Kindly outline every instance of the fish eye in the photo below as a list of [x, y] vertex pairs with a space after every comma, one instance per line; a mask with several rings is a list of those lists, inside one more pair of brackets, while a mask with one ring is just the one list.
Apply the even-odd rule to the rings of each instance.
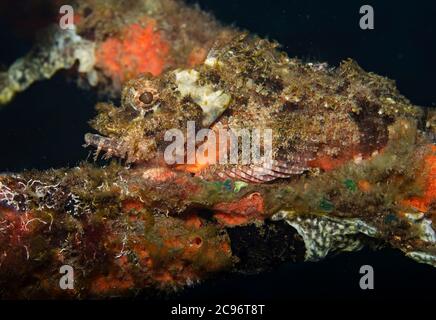
[[139, 96], [139, 101], [140, 101], [146, 105], [148, 105], [152, 103], [153, 101], [153, 94], [150, 92], [146, 91]]

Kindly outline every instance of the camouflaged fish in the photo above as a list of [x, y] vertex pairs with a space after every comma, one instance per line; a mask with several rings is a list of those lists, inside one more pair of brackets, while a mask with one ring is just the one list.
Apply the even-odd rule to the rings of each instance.
[[191, 69], [169, 71], [157, 78], [145, 75], [129, 82], [123, 89], [121, 109], [109, 104], [98, 104], [99, 115], [91, 124], [101, 134], [87, 134], [85, 138], [87, 144], [96, 147], [98, 152], [103, 151], [109, 157], [114, 156], [126, 159], [130, 163], [139, 164], [162, 158], [165, 149], [169, 144], [164, 138], [167, 131], [176, 128], [185, 133], [189, 121], [193, 122], [197, 131], [204, 128], [215, 130], [224, 129], [236, 133], [242, 130], [272, 130], [271, 158], [263, 158], [252, 163], [214, 164], [209, 163], [183, 167], [205, 178], [228, 178], [256, 183], [268, 182], [297, 175], [311, 169], [325, 169], [340, 160], [368, 158], [384, 147], [388, 139], [388, 127], [395, 117], [420, 115], [420, 110], [399, 94], [393, 81], [364, 71], [351, 60], [345, 61], [337, 68], [329, 68], [326, 64], [306, 63], [289, 57], [278, 49], [278, 45], [269, 41], [243, 34], [226, 43], [217, 43], [209, 53], [203, 64]]

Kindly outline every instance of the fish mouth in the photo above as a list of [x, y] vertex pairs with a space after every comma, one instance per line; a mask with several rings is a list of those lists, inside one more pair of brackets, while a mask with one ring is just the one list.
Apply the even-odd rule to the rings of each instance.
[[112, 157], [126, 158], [128, 151], [125, 147], [123, 142], [117, 139], [103, 136], [98, 134], [87, 133], [84, 137], [85, 143], [84, 147], [88, 147], [90, 146], [96, 148], [95, 154], [93, 159], [96, 160], [101, 152], [105, 152], [104, 153], [103, 159], [108, 159]]
[[89, 147], [90, 146], [96, 148], [94, 159], [96, 160], [101, 153], [104, 152], [103, 159], [108, 159], [115, 157], [125, 160], [126, 164], [139, 163], [145, 163], [150, 161], [156, 156], [157, 152], [156, 146], [154, 140], [145, 138], [139, 139], [130, 139], [114, 137], [108, 137], [97, 134], [87, 133], [84, 138], [85, 142], [84, 146]]

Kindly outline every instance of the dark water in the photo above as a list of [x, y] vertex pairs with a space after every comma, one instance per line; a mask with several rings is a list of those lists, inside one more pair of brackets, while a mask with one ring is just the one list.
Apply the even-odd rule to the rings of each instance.
[[[290, 56], [297, 56], [305, 60], [325, 61], [334, 66], [348, 57], [355, 59], [363, 68], [396, 80], [400, 91], [416, 104], [426, 106], [436, 106], [435, 80], [436, 76], [436, 2], [423, 0], [415, 1], [287, 1], [283, 0], [267, 1], [240, 0], [236, 1], [199, 1], [200, 7], [215, 14], [222, 22], [238, 26], [279, 41]], [[220, 299], [235, 300], [245, 299], [250, 301], [312, 299], [374, 299], [391, 298], [424, 299], [435, 300], [436, 272], [434, 268], [411, 261], [397, 251], [385, 249], [377, 252], [364, 251], [340, 256], [314, 264], [283, 265], [272, 272], [254, 276], [230, 276], [226, 279], [211, 281], [177, 295], [176, 299], [216, 301]], [[86, 122], [94, 116], [94, 103], [99, 100], [93, 93], [79, 89], [61, 74], [48, 81], [36, 83], [24, 93], [20, 94], [8, 107], [0, 110], [0, 171], [19, 171], [32, 168], [41, 169], [75, 165], [88, 156], [88, 151], [82, 148], [84, 134], [90, 129]], [[11, 32], [10, 21], [0, 20], [0, 64], [6, 66], [29, 49], [31, 42]], [[375, 11], [375, 30], [364, 31], [359, 28], [359, 7], [364, 4], [371, 4]], [[365, 264], [373, 266], [375, 271], [375, 291], [362, 291], [359, 287], [359, 268]]]

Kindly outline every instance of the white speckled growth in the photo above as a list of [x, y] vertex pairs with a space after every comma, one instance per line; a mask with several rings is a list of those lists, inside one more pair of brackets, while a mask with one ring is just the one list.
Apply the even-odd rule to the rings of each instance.
[[221, 90], [215, 90], [210, 86], [201, 86], [197, 84], [199, 77], [199, 73], [194, 70], [181, 70], [175, 71], [176, 81], [179, 92], [184, 96], [190, 96], [202, 109], [204, 113], [203, 124], [206, 127], [210, 126], [224, 111], [230, 103], [231, 99], [230, 95], [226, 94]]

